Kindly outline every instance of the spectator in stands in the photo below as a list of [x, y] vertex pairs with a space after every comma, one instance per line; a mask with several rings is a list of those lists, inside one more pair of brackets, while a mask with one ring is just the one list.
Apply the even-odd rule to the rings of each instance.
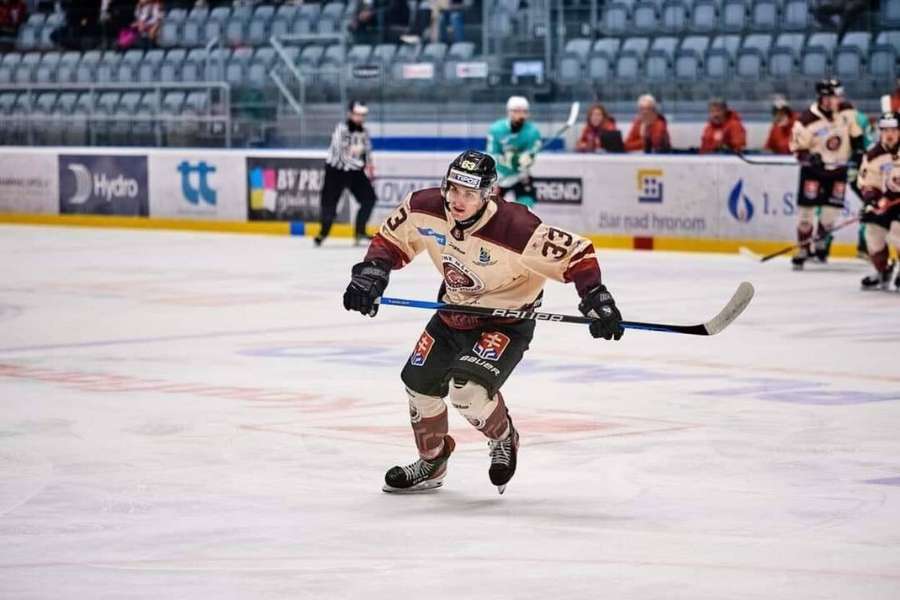
[[377, 32], [377, 26], [378, 22], [376, 9], [374, 0], [361, 0], [356, 7], [347, 29], [352, 33], [355, 43], [374, 43]]
[[431, 0], [432, 16], [432, 42], [452, 43], [464, 41], [463, 20], [464, 0]]
[[138, 45], [146, 49], [155, 47], [160, 28], [162, 24], [163, 13], [162, 2], [159, 0], [138, 0], [134, 13], [134, 21], [131, 27], [136, 31], [138, 38]]
[[644, 94], [637, 100], [638, 114], [633, 122], [625, 142], [625, 150], [630, 151], [642, 151], [646, 153], [663, 153], [671, 150], [671, 144], [665, 117], [659, 112], [655, 98], [649, 94]]
[[65, 22], [51, 34], [51, 40], [56, 44], [70, 50], [88, 50], [96, 47], [101, 39], [100, 21], [102, 9], [102, 0], [64, 0], [61, 4], [65, 17]]
[[593, 105], [588, 111], [586, 123], [576, 144], [576, 151], [581, 152], [596, 152], [604, 150], [602, 143], [602, 133], [605, 131], [613, 131], [618, 128], [614, 119], [607, 111], [603, 105], [598, 103]]
[[721, 99], [714, 99], [708, 104], [709, 120], [703, 131], [701, 139], [700, 153], [711, 153], [715, 152], [736, 153], [742, 152], [746, 147], [746, 132], [738, 114], [729, 108], [725, 100]]
[[764, 150], [776, 154], [791, 154], [789, 146], [791, 134], [796, 117], [795, 114], [782, 96], [776, 96], [773, 101], [772, 112], [773, 117], [772, 124], [767, 139], [764, 146]]
[[27, 8], [23, 0], [0, 0], [0, 50], [13, 50], [20, 26], [24, 23], [27, 18]]
[[878, 0], [818, 0], [812, 8], [812, 13], [818, 23], [823, 27], [837, 29], [839, 39], [854, 25], [861, 29], [867, 29], [868, 25], [864, 17], [869, 10], [877, 12], [878, 8]]

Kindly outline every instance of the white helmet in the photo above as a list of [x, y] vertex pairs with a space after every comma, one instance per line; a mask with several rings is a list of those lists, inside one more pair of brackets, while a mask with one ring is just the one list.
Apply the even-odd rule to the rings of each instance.
[[528, 100], [524, 97], [520, 96], [512, 96], [508, 99], [506, 107], [507, 111], [520, 110], [529, 111], [529, 104]]

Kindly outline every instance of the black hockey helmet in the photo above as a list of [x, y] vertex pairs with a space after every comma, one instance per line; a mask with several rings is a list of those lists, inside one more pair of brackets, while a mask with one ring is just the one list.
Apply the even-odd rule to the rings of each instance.
[[900, 114], [893, 111], [886, 111], [880, 115], [878, 123], [879, 129], [900, 128]]
[[819, 97], [826, 96], [842, 96], [844, 91], [840, 80], [833, 78], [826, 78], [817, 82], [815, 87], [816, 93]]
[[453, 160], [449, 166], [446, 174], [443, 179], [441, 187], [442, 194], [446, 195], [450, 183], [456, 184], [466, 188], [481, 190], [483, 196], [489, 195], [497, 179], [495, 160], [488, 154], [473, 150], [466, 150]]

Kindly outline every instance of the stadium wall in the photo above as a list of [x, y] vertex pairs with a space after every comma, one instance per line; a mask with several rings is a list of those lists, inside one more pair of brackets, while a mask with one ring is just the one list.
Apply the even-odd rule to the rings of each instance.
[[[107, 148], [4, 148], [0, 150], [0, 223], [148, 228], [312, 236], [318, 233], [319, 203], [325, 151], [219, 150]], [[590, 236], [599, 247], [732, 252], [744, 245], [758, 252], [774, 251], [795, 239], [797, 166], [789, 157], [775, 165], [752, 165], [730, 156], [547, 154], [540, 156], [533, 171], [538, 198], [536, 212], [547, 221]], [[378, 204], [371, 222], [377, 225], [410, 190], [437, 185], [453, 153], [377, 152], [376, 156]], [[838, 232], [833, 254], [849, 256], [855, 252], [855, 227]], [[340, 225], [333, 234], [349, 236], [355, 204], [345, 197], [338, 208]], [[856, 213], [860, 201], [851, 192], [845, 216]]]

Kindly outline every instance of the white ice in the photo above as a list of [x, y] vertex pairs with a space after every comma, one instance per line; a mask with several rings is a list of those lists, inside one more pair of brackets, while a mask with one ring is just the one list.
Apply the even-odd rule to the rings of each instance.
[[[481, 598], [774, 599], [900, 599], [900, 294], [859, 291], [858, 281], [869, 269], [857, 260], [794, 274], [785, 260], [759, 265], [739, 256], [601, 251], [605, 280], [627, 319], [692, 323], [715, 315], [741, 280], [753, 281], [758, 294], [744, 315], [720, 336], [704, 338], [629, 330], [619, 343], [592, 340], [583, 326], [539, 323], [531, 350], [503, 390], [522, 436], [519, 470], [502, 497], [489, 482], [487, 444], [451, 407], [451, 432], [459, 442], [444, 488], [428, 495], [395, 496], [380, 491], [386, 468], [415, 458], [400, 370], [430, 313], [387, 306], [373, 319], [343, 311], [340, 294], [361, 251], [338, 239], [317, 251], [305, 238], [2, 226], [0, 233], [0, 599], [57, 599]], [[431, 265], [422, 259], [392, 277], [389, 295], [432, 300], [439, 280]], [[551, 282], [545, 309], [577, 313], [575, 289]]]

